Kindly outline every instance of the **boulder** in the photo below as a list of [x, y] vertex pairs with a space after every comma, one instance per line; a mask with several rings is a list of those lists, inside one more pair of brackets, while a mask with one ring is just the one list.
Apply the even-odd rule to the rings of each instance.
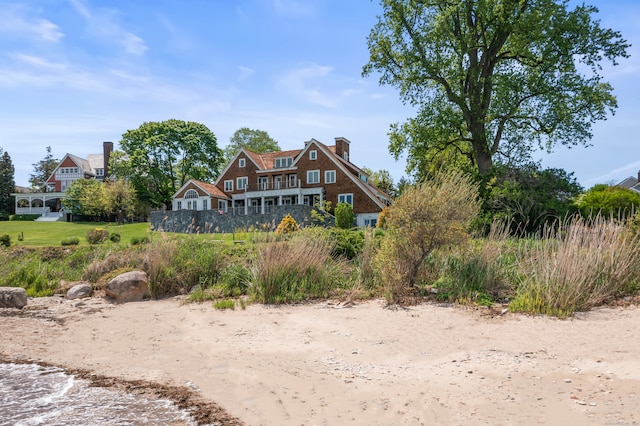
[[27, 297], [26, 292], [24, 288], [14, 287], [0, 287], [0, 308], [16, 308], [21, 309], [27, 305]]
[[141, 300], [149, 295], [147, 273], [140, 271], [131, 271], [119, 275], [114, 278], [105, 287], [106, 295], [113, 298], [116, 302], [120, 303]]
[[90, 284], [84, 283], [78, 283], [69, 289], [66, 294], [66, 299], [71, 300], [83, 298], [91, 296], [92, 292], [92, 288]]

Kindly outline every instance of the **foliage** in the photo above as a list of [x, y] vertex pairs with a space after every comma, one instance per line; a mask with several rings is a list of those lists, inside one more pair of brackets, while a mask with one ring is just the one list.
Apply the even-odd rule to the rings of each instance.
[[606, 219], [598, 215], [588, 223], [579, 217], [566, 221], [558, 228], [549, 228], [543, 236], [532, 244], [523, 245], [520, 266], [520, 283], [515, 297], [508, 306], [510, 310], [518, 312], [538, 313], [561, 316], [567, 316], [577, 311], [582, 311], [624, 295], [628, 294], [631, 289], [637, 289], [640, 261], [639, 236], [629, 233], [624, 226], [611, 218]]
[[440, 173], [431, 179], [406, 190], [389, 209], [389, 213], [386, 222], [386, 234], [376, 257], [376, 262], [380, 271], [380, 275], [384, 281], [387, 301], [394, 304], [408, 302], [407, 297], [413, 296], [426, 271], [424, 265], [428, 256], [436, 249], [462, 243], [467, 240], [467, 227], [479, 212], [478, 190], [477, 185], [473, 184], [470, 178], [458, 171]]
[[114, 181], [108, 180], [102, 184], [103, 188], [104, 202], [107, 211], [115, 215], [119, 224], [124, 224], [125, 217], [132, 217], [136, 213], [137, 207], [137, 202], [135, 190], [129, 182], [121, 178], [119, 178]]
[[47, 187], [46, 183], [49, 177], [52, 175], [60, 160], [53, 157], [52, 153], [51, 146], [46, 146], [46, 154], [43, 160], [33, 164], [34, 169], [34, 173], [30, 175], [29, 183], [31, 184], [31, 188], [36, 192], [47, 192]]
[[378, 218], [376, 223], [376, 227], [379, 228], [384, 229], [386, 226], [386, 222], [389, 212], [389, 207], [387, 206], [379, 213]]
[[262, 303], [271, 304], [289, 303], [319, 298], [326, 298], [331, 290], [339, 286], [341, 281], [340, 266], [331, 260], [331, 243], [326, 239], [295, 238], [289, 241], [271, 243], [259, 251], [255, 263], [255, 267], [252, 282], [252, 290], [255, 298]]
[[104, 217], [107, 212], [107, 206], [102, 183], [94, 179], [77, 179], [65, 190], [65, 198], [61, 201], [65, 209], [75, 215], [86, 216], [97, 218]]
[[237, 153], [241, 148], [245, 148], [253, 152], [258, 153], [277, 152], [281, 151], [277, 141], [270, 137], [267, 132], [260, 130], [244, 127], [237, 130], [231, 137], [229, 143], [223, 150], [224, 159], [224, 163], [228, 163]]
[[604, 184], [599, 184], [591, 188], [577, 198], [576, 205], [584, 217], [601, 215], [607, 217], [611, 216], [622, 219], [630, 217], [637, 211], [640, 206], [640, 195], [633, 190], [617, 186], [612, 186]]
[[321, 202], [317, 202], [314, 207], [311, 211], [311, 216], [313, 224], [317, 226], [329, 226], [329, 223], [335, 224], [335, 220], [331, 217], [330, 213], [332, 206], [332, 202], [325, 199]]
[[125, 132], [120, 143], [121, 151], [112, 152], [110, 167], [112, 174], [129, 181], [135, 190], [139, 201], [154, 208], [171, 205], [171, 198], [178, 188], [191, 179], [209, 181], [218, 175], [222, 154], [218, 147], [215, 135], [203, 124], [172, 119], [161, 122], [145, 122], [139, 128]]
[[334, 210], [334, 214], [336, 219], [336, 227], [343, 229], [347, 229], [351, 228], [354, 224], [355, 220], [355, 216], [352, 205], [348, 203], [342, 202], [337, 204]]
[[495, 165], [489, 180], [483, 187], [482, 195], [483, 203], [481, 220], [475, 225], [479, 228], [484, 228], [488, 229], [495, 220], [508, 221], [513, 231], [522, 234], [537, 232], [546, 225], [563, 220], [567, 216], [575, 212], [574, 200], [582, 192], [582, 188], [571, 173], [567, 174], [564, 170], [552, 168], [541, 169], [539, 164], [532, 163], [519, 167], [509, 167], [502, 165]]
[[11, 238], [9, 234], [1, 234], [0, 237], [0, 246], [10, 247], [11, 245]]
[[121, 236], [119, 233], [115, 232], [114, 232], [110, 234], [109, 239], [111, 241], [115, 243], [120, 242], [121, 238]]
[[68, 246], [77, 245], [80, 243], [80, 239], [76, 237], [70, 237], [61, 240], [61, 245], [64, 246]]
[[366, 167], [362, 167], [362, 171], [368, 175], [368, 182], [375, 187], [388, 195], [392, 198], [396, 196], [396, 188], [395, 190], [393, 179], [389, 171], [384, 169], [375, 172], [370, 169]]
[[281, 221], [277, 228], [275, 232], [276, 235], [285, 234], [291, 233], [296, 231], [300, 228], [297, 223], [291, 214], [287, 214]]
[[0, 147], [0, 213], [7, 215], [15, 213], [15, 201], [11, 193], [15, 192], [15, 187], [14, 174], [15, 170], [8, 152], [3, 152]]
[[213, 305], [215, 309], [220, 310], [226, 310], [228, 309], [235, 310], [235, 300], [229, 299], [225, 299], [221, 300], [216, 300]]
[[101, 244], [109, 239], [109, 231], [103, 228], [95, 228], [88, 231], [86, 235], [86, 239], [89, 244]]
[[137, 237], [132, 237], [130, 240], [130, 244], [133, 245], [139, 245], [146, 244], [150, 243], [151, 239], [147, 236], [139, 236]]
[[334, 228], [329, 230], [329, 237], [335, 244], [332, 251], [332, 255], [335, 257], [343, 257], [350, 260], [354, 259], [362, 252], [364, 243], [364, 231], [362, 230], [343, 229], [339, 228]]
[[36, 214], [17, 214], [15, 215], [10, 215], [9, 218], [10, 221], [36, 221], [34, 220], [38, 218], [42, 215]]
[[618, 57], [627, 57], [628, 44], [618, 32], [604, 28], [593, 16], [598, 9], [581, 4], [569, 11], [567, 0], [478, 0], [459, 2], [443, 0], [381, 0], [383, 12], [368, 38], [370, 58], [363, 70], [364, 75], [380, 74], [380, 83], [398, 87], [402, 101], [418, 108], [417, 116], [402, 124], [392, 125], [390, 151], [397, 157], [407, 150], [409, 167], [415, 167], [426, 154], [451, 149], [467, 157], [481, 175], [489, 174], [495, 158], [513, 161], [527, 160], [532, 150], [542, 146], [550, 150], [557, 144], [569, 145], [586, 144], [590, 138], [592, 123], [603, 119], [617, 107], [612, 87], [602, 79], [602, 62], [606, 59], [615, 65]]

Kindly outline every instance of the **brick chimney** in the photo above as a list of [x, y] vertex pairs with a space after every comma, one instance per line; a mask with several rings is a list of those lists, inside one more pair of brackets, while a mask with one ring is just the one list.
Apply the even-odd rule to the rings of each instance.
[[106, 180], [109, 175], [109, 165], [110, 155], [113, 150], [114, 146], [113, 142], [112, 142], [107, 141], [103, 142], [103, 156], [104, 164], [103, 162], [104, 172], [104, 180], [105, 178]]
[[336, 137], [335, 140], [335, 154], [347, 161], [350, 161], [349, 156], [349, 151], [350, 141], [343, 137]]

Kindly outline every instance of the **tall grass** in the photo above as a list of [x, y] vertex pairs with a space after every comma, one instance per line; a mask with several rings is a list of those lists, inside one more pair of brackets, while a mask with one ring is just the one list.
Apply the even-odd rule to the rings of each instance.
[[340, 285], [340, 262], [331, 258], [332, 245], [326, 238], [313, 238], [295, 237], [288, 241], [270, 243], [258, 252], [255, 263], [252, 284], [255, 298], [260, 302], [270, 304], [287, 303], [327, 297], [332, 289]]
[[520, 281], [515, 298], [509, 306], [512, 311], [567, 316], [577, 311], [583, 311], [612, 300], [614, 298], [628, 293], [637, 285], [640, 262], [640, 254], [639, 237], [633, 234], [619, 222], [599, 216], [588, 222], [578, 217], [570, 218], [557, 226], [547, 228], [540, 238], [526, 244], [521, 244]]

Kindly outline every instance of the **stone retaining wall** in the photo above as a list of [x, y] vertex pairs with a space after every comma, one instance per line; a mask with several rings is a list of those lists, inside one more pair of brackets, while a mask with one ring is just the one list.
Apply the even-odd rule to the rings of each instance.
[[[217, 210], [198, 211], [194, 210], [160, 211], [151, 212], [151, 222], [153, 230], [164, 232], [191, 233], [231, 233], [235, 231], [258, 230], [275, 230], [281, 221], [287, 214], [291, 214], [300, 227], [313, 225], [311, 212], [315, 208], [304, 205], [286, 205], [284, 206], [272, 206], [270, 214], [235, 215], [227, 213], [220, 214]], [[334, 220], [332, 216], [327, 216], [324, 226], [334, 226]]]

